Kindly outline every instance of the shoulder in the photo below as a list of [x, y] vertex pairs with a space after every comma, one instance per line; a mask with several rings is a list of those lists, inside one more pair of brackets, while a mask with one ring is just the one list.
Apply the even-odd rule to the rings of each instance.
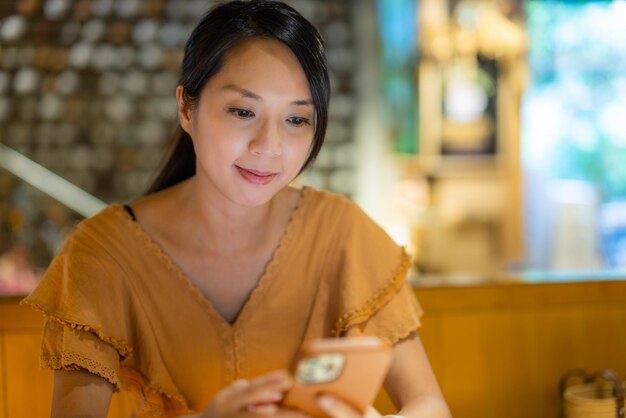
[[114, 203], [109, 205], [97, 214], [80, 222], [76, 226], [67, 238], [61, 253], [74, 252], [90, 253], [97, 255], [108, 252], [120, 246], [122, 243], [127, 242], [130, 224], [132, 220], [120, 203]]
[[340, 220], [345, 217], [350, 218], [354, 216], [367, 216], [357, 204], [345, 196], [331, 192], [319, 190], [306, 186], [303, 191], [305, 197], [309, 203], [309, 209], [310, 215], [321, 217], [328, 217], [336, 221]]
[[[141, 236], [146, 234], [153, 240], [160, 243], [172, 242], [180, 242], [181, 239], [180, 234], [183, 227], [183, 223], [187, 221], [188, 216], [183, 213], [188, 205], [190, 195], [194, 193], [191, 181], [193, 179], [188, 179], [167, 188], [151, 194], [145, 195], [132, 202], [131, 206], [136, 219], [133, 225], [141, 230]], [[178, 222], [172, 222], [175, 218]]]
[[26, 300], [48, 314], [54, 313], [57, 317], [65, 319], [74, 318], [92, 310], [93, 300], [104, 300], [111, 304], [127, 296], [125, 281], [122, 265], [129, 247], [128, 228], [125, 224], [125, 211], [120, 204], [111, 204], [97, 214], [80, 222], [66, 239], [60, 251], [51, 262], [36, 289], [28, 296]]
[[307, 222], [310, 226], [331, 235], [333, 240], [340, 242], [347, 240], [351, 241], [366, 240], [382, 240], [391, 245], [395, 244], [382, 227], [377, 224], [359, 205], [346, 196], [326, 191], [322, 191], [307, 187], [305, 191], [308, 201]]
[[99, 212], [92, 216], [78, 223], [75, 229], [75, 233], [91, 234], [98, 233], [102, 233], [104, 229], [117, 228], [123, 227], [124, 222], [124, 218], [132, 219], [130, 217], [124, 208], [120, 203], [111, 203]]

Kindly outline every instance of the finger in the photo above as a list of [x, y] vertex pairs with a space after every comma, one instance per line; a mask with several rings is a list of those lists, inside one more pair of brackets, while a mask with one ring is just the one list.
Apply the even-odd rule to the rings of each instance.
[[256, 378], [244, 384], [231, 385], [232, 390], [228, 392], [227, 396], [224, 403], [228, 403], [228, 411], [235, 411], [246, 407], [249, 405], [273, 403], [277, 403], [281, 401], [283, 397], [283, 392], [290, 388], [293, 383], [291, 379], [286, 371], [277, 371]]
[[250, 390], [246, 387], [245, 391], [234, 395], [229, 400], [229, 404], [228, 411], [235, 411], [243, 409], [248, 409], [251, 407], [260, 407], [266, 405], [276, 405], [282, 401], [283, 397], [283, 392], [269, 391], [262, 389]]
[[225, 415], [239, 410], [241, 406], [235, 406], [234, 404], [238, 394], [245, 388], [250, 385], [250, 382], [246, 380], [237, 380], [232, 383], [221, 391], [217, 393], [212, 403], [212, 408], [214, 408], [219, 415]]
[[259, 405], [249, 405], [247, 409], [249, 410], [247, 411], [263, 416], [270, 416], [274, 415], [277, 411], [278, 409], [278, 405], [274, 404], [263, 404]]
[[365, 414], [365, 418], [382, 418], [382, 415], [377, 409], [370, 405], [367, 410]]
[[222, 397], [227, 403], [230, 398], [235, 397], [246, 388], [250, 386], [250, 382], [246, 380], [237, 380], [232, 383], [219, 393], [218, 396]]
[[317, 400], [319, 407], [332, 417], [335, 418], [362, 418], [363, 415], [353, 407], [347, 403], [336, 397], [329, 395], [325, 395], [318, 396]]
[[249, 381], [249, 385], [240, 389], [237, 393], [249, 393], [259, 390], [274, 391], [281, 392], [290, 388], [293, 383], [291, 378], [286, 371], [281, 370], [279, 371], [273, 372], [260, 376]]
[[234, 397], [244, 389], [250, 385], [250, 382], [246, 380], [236, 380], [217, 394], [216, 399], [223, 402], [227, 403], [230, 398]]
[[[293, 381], [286, 371], [281, 370], [281, 371], [272, 372], [254, 379], [250, 381], [250, 385], [241, 392], [251, 396], [259, 396], [256, 394], [265, 393], [281, 393], [289, 389], [293, 385]], [[282, 398], [273, 400], [277, 401], [282, 400]]]
[[292, 380], [289, 374], [286, 370], [278, 370], [258, 377], [250, 381], [252, 387], [254, 388], [259, 387], [263, 387], [274, 390], [287, 389], [291, 386]]
[[282, 407], [278, 407], [277, 411], [273, 414], [273, 418], [311, 418], [311, 417], [303, 412], [294, 409]]

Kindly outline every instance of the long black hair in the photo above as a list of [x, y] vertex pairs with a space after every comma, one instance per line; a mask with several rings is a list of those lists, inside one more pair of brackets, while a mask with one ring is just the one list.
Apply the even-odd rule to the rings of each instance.
[[[186, 43], [182, 65], [182, 75], [179, 83], [183, 88], [183, 97], [192, 107], [196, 106], [204, 86], [208, 80], [219, 72], [223, 64], [224, 55], [235, 46], [246, 40], [254, 38], [266, 38], [278, 40], [290, 49], [298, 59], [308, 81], [315, 110], [315, 131], [312, 145], [307, 159], [301, 171], [311, 164], [316, 157], [324, 141], [328, 120], [328, 104], [330, 96], [330, 88], [324, 43], [317, 29], [294, 9], [280, 1], [231, 1], [213, 8], [203, 17], [194, 29]], [[151, 194], [176, 184], [194, 175], [196, 170], [196, 154], [190, 137], [179, 125], [176, 130], [168, 156], [146, 194]]]

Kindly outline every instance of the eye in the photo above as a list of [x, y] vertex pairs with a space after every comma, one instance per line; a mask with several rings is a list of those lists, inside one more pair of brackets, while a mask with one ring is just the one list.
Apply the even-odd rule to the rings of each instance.
[[232, 114], [236, 117], [242, 119], [246, 119], [250, 118], [254, 116], [253, 112], [247, 109], [239, 108], [230, 108], [229, 107], [228, 112]]
[[295, 116], [287, 119], [288, 122], [295, 126], [310, 125], [310, 123], [309, 119], [302, 117]]

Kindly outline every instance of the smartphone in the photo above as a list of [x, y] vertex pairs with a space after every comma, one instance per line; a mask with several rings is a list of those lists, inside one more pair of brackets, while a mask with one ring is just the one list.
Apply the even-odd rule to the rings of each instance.
[[374, 400], [384, 380], [392, 359], [392, 351], [390, 345], [376, 337], [346, 337], [342, 338], [320, 339], [311, 340], [303, 345], [292, 368], [295, 384], [286, 394], [283, 402], [285, 406], [301, 410], [315, 418], [325, 418], [329, 416], [318, 406], [316, 398], [323, 393], [331, 394], [349, 403], [360, 412], [364, 413]]

